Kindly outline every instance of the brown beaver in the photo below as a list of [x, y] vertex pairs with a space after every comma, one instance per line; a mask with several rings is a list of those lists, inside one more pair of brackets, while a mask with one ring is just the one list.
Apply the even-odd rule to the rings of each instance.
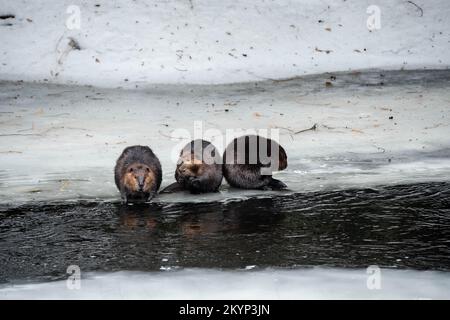
[[272, 178], [272, 171], [284, 170], [287, 166], [287, 156], [285, 150], [277, 143], [273, 140], [254, 135], [247, 135], [234, 139], [227, 147], [223, 155], [223, 173], [226, 180], [233, 187], [248, 189], [271, 189], [278, 190], [288, 188], [284, 183], [276, 179]]
[[181, 150], [175, 173], [175, 178], [177, 182], [170, 185], [163, 190], [163, 192], [172, 192], [180, 190], [187, 190], [194, 194], [210, 192], [216, 192], [221, 184], [223, 178], [222, 169], [222, 161], [219, 153], [213, 144], [204, 140], [198, 139], [190, 142]]
[[131, 146], [127, 148], [126, 147], [116, 162], [115, 171], [115, 182], [117, 187], [121, 193], [122, 200], [126, 203], [130, 201], [148, 201], [153, 198], [160, 186], [162, 178], [162, 172], [161, 165], [158, 158], [148, 146]]

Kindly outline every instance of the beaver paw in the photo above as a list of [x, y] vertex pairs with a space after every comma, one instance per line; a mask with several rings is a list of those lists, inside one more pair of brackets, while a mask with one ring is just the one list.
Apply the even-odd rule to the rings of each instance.
[[156, 194], [156, 192], [151, 192], [147, 198], [146, 201], [147, 202], [152, 200]]
[[190, 181], [191, 186], [196, 189], [199, 189], [201, 185], [200, 179], [196, 178], [192, 179]]
[[280, 181], [281, 180], [273, 179], [273, 177], [269, 183], [269, 187], [273, 190], [280, 190], [287, 189], [287, 185]]

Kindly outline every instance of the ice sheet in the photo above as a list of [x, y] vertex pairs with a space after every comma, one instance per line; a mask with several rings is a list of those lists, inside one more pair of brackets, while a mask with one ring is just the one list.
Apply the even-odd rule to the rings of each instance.
[[0, 287], [0, 299], [200, 299], [357, 299], [450, 299], [450, 276], [447, 272], [380, 269], [380, 280], [374, 280], [372, 270], [360, 269], [333, 269], [321, 268], [282, 270], [277, 269], [253, 270], [254, 266], [248, 266], [248, 270], [232, 271], [224, 271], [209, 269], [169, 270], [165, 272], [147, 272], [90, 273], [81, 279], [81, 289], [68, 289], [66, 281], [61, 281], [33, 284], [25, 283]]
[[[450, 110], [449, 71], [407, 72], [379, 72], [358, 74], [335, 74], [336, 80], [330, 80], [330, 74], [308, 77], [282, 82], [265, 82], [214, 86], [158, 85], [142, 90], [115, 90], [86, 87], [0, 82], [0, 203], [19, 203], [36, 201], [90, 199], [95, 201], [120, 199], [113, 180], [113, 167], [117, 158], [126, 146], [137, 144], [149, 145], [161, 160], [163, 171], [163, 187], [173, 182], [177, 156], [184, 142], [176, 131], [182, 129], [194, 138], [194, 124], [200, 123], [206, 136], [221, 151], [232, 138], [226, 135], [227, 129], [279, 129], [280, 141], [288, 155], [288, 169], [274, 174], [289, 186], [290, 192], [297, 192], [425, 181], [446, 181], [450, 176], [450, 132], [448, 119]], [[180, 194], [160, 196], [156, 201], [211, 201], [258, 195], [268, 195], [268, 192], [229, 189], [224, 182], [220, 193], [196, 196]], [[310, 128], [315, 124], [318, 129], [295, 133]], [[333, 81], [331, 87], [325, 85], [325, 81]], [[207, 134], [210, 129], [216, 130], [211, 136]]]

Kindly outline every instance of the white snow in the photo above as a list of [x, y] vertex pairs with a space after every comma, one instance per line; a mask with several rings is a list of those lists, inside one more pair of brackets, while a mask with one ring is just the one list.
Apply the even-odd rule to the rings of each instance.
[[[0, 20], [0, 80], [46, 81], [69, 84], [88, 84], [103, 87], [128, 87], [145, 86], [150, 83], [228, 83], [293, 77], [307, 74], [373, 68], [393, 69], [446, 68], [450, 65], [449, 45], [450, 27], [450, 6], [448, 0], [415, 0], [421, 10], [407, 0], [321, 0], [280, 0], [274, 1], [258, 0], [175, 0], [171, 1], [149, 0], [84, 1], [76, 0], [18, 1], [0, 0], [0, 14], [14, 14], [16, 19]], [[379, 6], [381, 28], [371, 31], [367, 28], [368, 8], [373, 5]], [[69, 45], [71, 38], [77, 42], [81, 50], [75, 50]], [[76, 14], [79, 10], [79, 28]]]
[[90, 273], [82, 276], [79, 289], [68, 289], [66, 281], [4, 285], [0, 289], [0, 299], [193, 299], [197, 300], [214, 299], [268, 299], [272, 300], [281, 299], [450, 299], [450, 276], [449, 272], [380, 269], [380, 281], [372, 279], [365, 269], [337, 269], [313, 268], [308, 269], [280, 270], [276, 269], [256, 270], [224, 271], [208, 269], [189, 269], [173, 271], [149, 272]]

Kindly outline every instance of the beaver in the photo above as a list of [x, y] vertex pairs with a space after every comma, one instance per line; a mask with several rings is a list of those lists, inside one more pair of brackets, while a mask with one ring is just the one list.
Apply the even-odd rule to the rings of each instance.
[[287, 167], [287, 156], [283, 147], [273, 140], [254, 135], [247, 135], [236, 138], [228, 145], [223, 154], [223, 173], [226, 180], [231, 186], [246, 189], [268, 189], [279, 190], [287, 188], [284, 183], [276, 179], [272, 178], [272, 171], [283, 170]]
[[122, 200], [126, 203], [130, 201], [148, 201], [153, 198], [160, 186], [162, 179], [162, 171], [160, 162], [158, 158], [148, 146], [143, 146], [137, 145], [125, 148], [120, 156], [117, 160], [116, 165], [114, 170], [115, 174], [115, 182], [117, 187], [121, 193]]
[[223, 178], [222, 167], [222, 161], [219, 153], [213, 144], [208, 141], [197, 139], [190, 142], [181, 150], [175, 173], [176, 182], [170, 185], [163, 190], [163, 192], [172, 192], [180, 190], [187, 190], [194, 194], [212, 192], [217, 192]]

